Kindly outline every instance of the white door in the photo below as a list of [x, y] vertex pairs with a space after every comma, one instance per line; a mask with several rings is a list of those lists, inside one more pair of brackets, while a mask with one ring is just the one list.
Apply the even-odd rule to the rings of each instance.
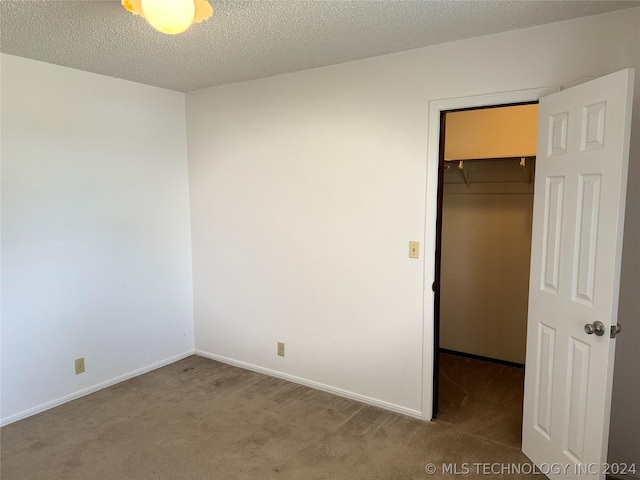
[[[634, 71], [627, 69], [540, 99], [532, 242], [522, 448], [524, 453], [545, 472], [551, 464], [567, 469], [558, 474], [548, 473], [549, 478], [604, 478], [603, 465], [606, 461], [615, 342], [611, 335], [611, 327], [617, 324], [618, 298]], [[603, 324], [603, 335], [586, 333], [585, 325], [598, 326], [597, 321]]]

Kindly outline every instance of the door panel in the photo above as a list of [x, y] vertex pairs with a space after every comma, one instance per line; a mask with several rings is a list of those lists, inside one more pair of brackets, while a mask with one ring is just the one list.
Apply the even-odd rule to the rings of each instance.
[[[634, 70], [627, 69], [545, 97], [540, 100], [530, 280], [527, 351], [523, 424], [523, 452], [538, 465], [556, 463], [567, 465], [567, 471], [556, 478], [605, 478], [601, 468], [590, 476], [596, 470], [581, 468], [581, 464], [602, 464], [606, 462], [615, 339], [610, 338], [610, 327], [616, 324], [630, 129], [632, 94]], [[586, 334], [585, 324], [604, 323], [604, 335]]]
[[564, 187], [564, 176], [559, 177], [547, 177], [544, 225], [543, 236], [543, 259], [542, 288], [551, 293], [557, 293], [558, 289], [558, 282], [560, 266], [560, 239], [563, 211]]
[[575, 252], [572, 296], [574, 300], [581, 301], [587, 305], [593, 306], [594, 287], [596, 270], [595, 266], [600, 196], [601, 174], [593, 174], [589, 175], [579, 175], [578, 180], [577, 223], [574, 251]]
[[548, 440], [550, 439], [551, 425], [551, 414], [554, 368], [555, 336], [555, 329], [541, 323], [538, 323], [538, 354], [536, 364], [536, 369], [537, 373], [535, 390], [536, 394], [535, 402], [534, 426], [539, 433]]

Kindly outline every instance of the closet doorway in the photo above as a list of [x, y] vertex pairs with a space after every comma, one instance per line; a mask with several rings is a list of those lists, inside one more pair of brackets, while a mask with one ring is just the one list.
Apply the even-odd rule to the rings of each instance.
[[450, 423], [465, 430], [517, 448], [521, 447], [521, 435], [528, 292], [538, 107], [536, 102], [532, 103], [442, 112], [436, 273], [437, 292], [436, 305], [436, 371], [434, 404], [438, 420]]

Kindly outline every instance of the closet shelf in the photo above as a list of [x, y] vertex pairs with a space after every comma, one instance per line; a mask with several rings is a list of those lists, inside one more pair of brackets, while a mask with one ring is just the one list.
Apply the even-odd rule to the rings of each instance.
[[472, 183], [501, 183], [524, 182], [528, 185], [532, 184], [534, 179], [535, 165], [535, 157], [528, 156], [526, 157], [518, 157], [487, 159], [445, 160], [445, 171], [444, 184], [465, 183], [468, 187]]

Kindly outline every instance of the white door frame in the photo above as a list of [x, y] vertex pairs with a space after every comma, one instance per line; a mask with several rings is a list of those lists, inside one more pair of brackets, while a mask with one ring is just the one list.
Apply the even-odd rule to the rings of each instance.
[[432, 421], [433, 401], [434, 355], [435, 342], [434, 333], [434, 294], [432, 290], [432, 285], [435, 280], [435, 265], [436, 227], [438, 208], [438, 179], [440, 144], [440, 120], [441, 112], [450, 110], [521, 103], [537, 101], [542, 97], [561, 90], [557, 87], [547, 87], [475, 96], [471, 96], [431, 101], [429, 105], [426, 193], [426, 207], [424, 247], [423, 339], [422, 414], [422, 420]]

